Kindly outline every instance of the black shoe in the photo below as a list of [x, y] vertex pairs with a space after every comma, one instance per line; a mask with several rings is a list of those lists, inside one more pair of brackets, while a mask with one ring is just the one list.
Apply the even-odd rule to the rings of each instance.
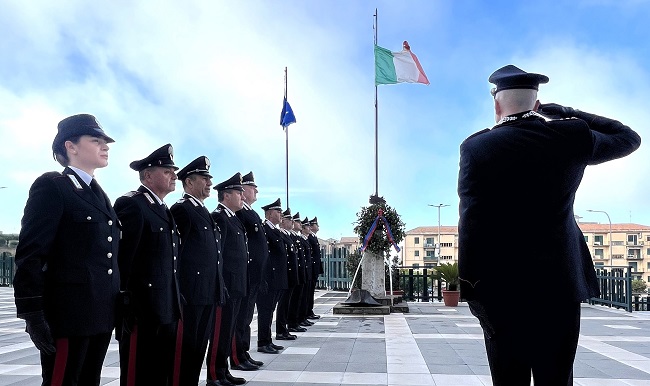
[[253, 364], [247, 360], [247, 361], [242, 362], [241, 361], [239, 365], [234, 365], [230, 367], [235, 370], [250, 371], [254, 371], [259, 369], [259, 366]]
[[307, 319], [320, 319], [321, 317], [322, 316], [318, 315], [312, 313], [312, 314], [307, 316]]
[[297, 336], [293, 334], [289, 333], [287, 333], [289, 337], [291, 337], [293, 339], [297, 339]]
[[294, 335], [287, 333], [283, 334], [276, 334], [276, 340], [295, 340], [297, 337]]
[[269, 345], [258, 347], [257, 350], [259, 352], [269, 354], [277, 354], [279, 353], [278, 350], [273, 347], [269, 344]]
[[306, 321], [303, 321], [299, 323], [299, 325], [304, 327], [308, 327], [314, 324], [311, 323]]
[[279, 351], [280, 350], [282, 350], [286, 347], [278, 345], [277, 345], [273, 343], [271, 343], [270, 346]]
[[225, 379], [231, 383], [235, 385], [242, 385], [246, 383], [246, 380], [243, 378], [234, 376], [228, 372], [227, 372], [225, 376]]
[[293, 332], [303, 332], [307, 331], [307, 329], [303, 327], [299, 326], [290, 326], [289, 328], [288, 326], [288, 331]]
[[245, 356], [246, 356], [249, 362], [259, 367], [260, 367], [264, 364], [262, 361], [258, 361], [253, 359], [248, 352], [245, 352]]
[[231, 382], [226, 379], [222, 379], [218, 380], [207, 380], [207, 386], [233, 386], [238, 384], [236, 384]]

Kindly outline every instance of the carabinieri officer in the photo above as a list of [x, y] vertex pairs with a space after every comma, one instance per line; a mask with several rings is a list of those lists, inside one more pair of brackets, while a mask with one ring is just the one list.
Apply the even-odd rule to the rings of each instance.
[[130, 167], [139, 173], [141, 184], [137, 191], [131, 191], [116, 200], [115, 208], [123, 226], [123, 236], [120, 247], [119, 263], [121, 276], [121, 288], [126, 294], [123, 315], [124, 320], [120, 343], [121, 385], [177, 385], [181, 358], [176, 354], [180, 351], [180, 326], [181, 308], [177, 270], [179, 241], [178, 232], [171, 213], [163, 201], [166, 195], [175, 190], [176, 174], [172, 146], [168, 144], [156, 150], [144, 159], [131, 162]]
[[62, 173], [48, 172], [37, 178], [31, 187], [23, 218], [15, 260], [17, 268], [13, 284], [18, 318], [26, 320], [26, 330], [40, 353], [43, 385], [99, 385], [101, 370], [115, 324], [114, 310], [119, 289], [120, 278], [117, 261], [120, 232], [118, 219], [109, 199], [94, 179], [95, 169], [107, 167], [109, 146], [114, 140], [106, 135], [93, 115], [79, 114], [60, 121], [52, 147], [55, 159], [65, 168]]

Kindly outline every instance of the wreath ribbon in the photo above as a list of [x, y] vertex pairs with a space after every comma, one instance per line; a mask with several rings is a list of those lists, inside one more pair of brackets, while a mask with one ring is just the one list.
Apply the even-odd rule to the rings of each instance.
[[371, 226], [367, 234], [364, 238], [363, 243], [360, 249], [361, 252], [364, 252], [367, 247], [372, 236], [376, 230], [380, 219], [384, 223], [388, 239], [391, 243], [397, 252], [401, 252], [399, 246], [395, 243], [393, 235], [389, 223], [383, 215], [383, 210], [379, 208], [378, 214]]

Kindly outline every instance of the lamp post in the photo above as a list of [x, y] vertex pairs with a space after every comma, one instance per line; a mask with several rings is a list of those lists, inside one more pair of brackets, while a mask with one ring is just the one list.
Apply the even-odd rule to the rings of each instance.
[[[438, 259], [440, 259], [441, 245], [440, 241], [441, 236], [441, 232], [440, 227], [441, 227], [440, 220], [440, 210], [442, 207], [446, 207], [450, 205], [446, 204], [435, 204], [437, 205], [432, 204], [428, 204], [428, 206], [435, 207], [438, 209], [438, 235], [436, 251], [437, 251]], [[440, 261], [438, 261], [439, 265]]]
[[612, 239], [612, 225], [610, 217], [606, 211], [588, 209], [587, 211], [590, 212], [603, 213], [607, 216], [609, 224], [609, 244], [610, 242], [609, 249], [609, 253], [610, 265], [613, 264], [612, 259], [613, 240]]

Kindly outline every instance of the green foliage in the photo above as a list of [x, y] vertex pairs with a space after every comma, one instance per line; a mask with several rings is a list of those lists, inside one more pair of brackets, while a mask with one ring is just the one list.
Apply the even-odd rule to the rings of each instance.
[[[348, 255], [347, 260], [346, 268], [349, 278], [353, 279], [357, 268], [359, 266], [362, 256], [362, 254], [357, 250]], [[353, 283], [349, 284], [354, 288], [356, 283], [359, 285], [355, 288], [361, 288], [362, 278], [362, 272], [360, 269], [356, 279]]]
[[456, 262], [452, 264], [450, 263], [442, 264], [434, 269], [439, 273], [442, 280], [444, 280], [447, 284], [447, 290], [456, 290], [459, 282], [459, 278], [458, 263]]
[[647, 291], [647, 285], [645, 281], [641, 279], [634, 279], [636, 280], [632, 280], [632, 289], [633, 293], [643, 293]]
[[[377, 216], [380, 209], [383, 211], [383, 215], [386, 219], [390, 227], [395, 243], [399, 243], [404, 239], [405, 233], [404, 229], [405, 225], [401, 220], [400, 216], [393, 208], [382, 202], [372, 204], [366, 207], [362, 207], [360, 212], [357, 213], [357, 219], [354, 230], [362, 243]], [[377, 228], [370, 239], [367, 250], [383, 257], [387, 255], [392, 245], [388, 239], [383, 221], [378, 221]]]

